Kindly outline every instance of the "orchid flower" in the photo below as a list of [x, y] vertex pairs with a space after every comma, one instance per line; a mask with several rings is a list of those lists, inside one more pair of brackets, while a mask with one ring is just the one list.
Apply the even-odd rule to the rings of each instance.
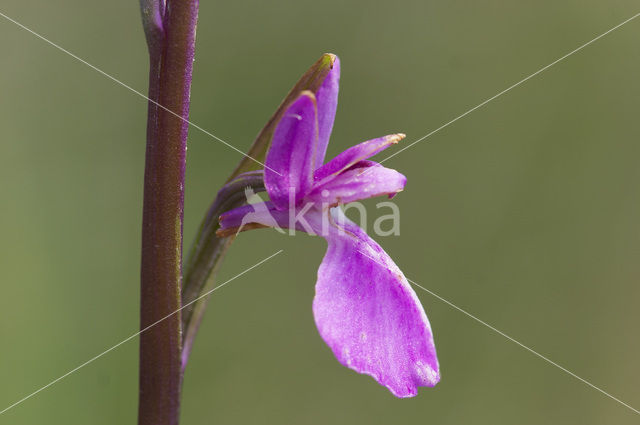
[[384, 250], [358, 226], [345, 217], [338, 205], [381, 195], [393, 196], [404, 188], [406, 179], [402, 174], [366, 159], [405, 138], [403, 134], [390, 135], [364, 142], [350, 148], [323, 164], [337, 106], [340, 69], [340, 61], [336, 58], [332, 68], [317, 92], [303, 91], [290, 103], [275, 129], [265, 163], [264, 182], [270, 201], [243, 206], [227, 212], [220, 217], [220, 235], [229, 235], [241, 230], [259, 227], [293, 228], [324, 237], [329, 245], [319, 269], [313, 308], [315, 322], [321, 336], [329, 346], [340, 363], [360, 373], [368, 374], [398, 397], [416, 396], [418, 386], [434, 386], [441, 378], [431, 328], [423, 308], [404, 275]]

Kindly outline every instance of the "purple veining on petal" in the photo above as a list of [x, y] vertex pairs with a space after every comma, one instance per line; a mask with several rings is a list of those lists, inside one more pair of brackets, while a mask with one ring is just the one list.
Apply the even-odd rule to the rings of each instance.
[[283, 210], [288, 208], [290, 195], [293, 191], [295, 205], [299, 204], [305, 195], [310, 191], [312, 183], [312, 176], [315, 160], [318, 127], [315, 96], [310, 91], [305, 91], [290, 105], [275, 129], [271, 146], [266, 158], [265, 179], [265, 186], [271, 200], [277, 208]]
[[316, 93], [318, 116], [318, 140], [316, 161], [315, 168], [320, 167], [323, 163], [333, 126], [338, 102], [339, 83], [340, 75], [340, 61], [336, 56], [333, 65], [321, 86]]
[[327, 177], [337, 174], [362, 160], [364, 160], [378, 153], [401, 140], [406, 136], [400, 133], [378, 138], [363, 142], [344, 151], [315, 171], [314, 176], [314, 182], [322, 184]]
[[313, 307], [316, 324], [322, 337], [342, 364], [360, 373], [368, 374], [398, 397], [416, 396], [418, 386], [434, 386], [440, 379], [438, 362], [430, 325], [419, 300], [402, 273], [380, 246], [355, 225], [334, 209], [346, 233], [335, 230], [327, 239], [329, 246], [319, 270]]
[[395, 170], [384, 167], [372, 161], [361, 161], [350, 168], [331, 178], [327, 178], [323, 184], [315, 185], [309, 195], [305, 198], [315, 203], [334, 206], [340, 203], [345, 204], [360, 200], [383, 195], [394, 195], [403, 189], [406, 183], [406, 177]]

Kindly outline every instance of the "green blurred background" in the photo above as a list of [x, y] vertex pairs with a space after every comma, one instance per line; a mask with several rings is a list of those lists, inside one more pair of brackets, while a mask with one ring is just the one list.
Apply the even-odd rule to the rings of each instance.
[[[401, 209], [401, 237], [376, 238], [410, 278], [635, 407], [640, 407], [639, 277], [640, 273], [640, 118], [640, 19], [628, 24], [385, 163], [407, 175], [408, 187], [396, 200]], [[138, 325], [138, 282], [146, 101], [0, 17], [0, 215], [2, 286], [0, 301], [0, 410], [135, 332]], [[192, 97], [192, 121], [244, 150], [298, 77], [324, 52], [334, 52], [342, 58], [342, 88], [330, 156], [358, 142], [392, 132], [406, 132], [408, 144], [640, 11], [635, 1], [397, 1], [385, 3], [302, 0], [261, 2], [201, 2]], [[418, 292], [433, 326], [442, 372], [442, 383], [412, 399], [397, 400], [385, 389], [339, 365], [316, 332], [311, 310], [316, 272], [326, 246], [323, 240], [302, 235], [293, 238], [265, 230], [243, 234], [232, 247], [219, 279], [226, 280], [281, 248], [284, 253], [213, 294], [186, 374], [182, 408], [182, 424], [636, 424], [640, 416], [424, 292]], [[2, 0], [1, 11], [138, 90], [146, 92], [147, 60], [137, 1]], [[137, 343], [135, 339], [0, 416], [1, 424], [135, 424], [137, 396]], [[240, 155], [195, 129], [189, 135], [184, 244], [189, 247], [201, 216]], [[372, 221], [378, 214], [370, 203]]]

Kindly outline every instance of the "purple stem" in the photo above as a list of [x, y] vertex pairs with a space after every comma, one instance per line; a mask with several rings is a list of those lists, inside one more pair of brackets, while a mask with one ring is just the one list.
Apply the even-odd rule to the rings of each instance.
[[[150, 71], [146, 158], [144, 182], [141, 277], [141, 330], [179, 309], [181, 302], [183, 196], [188, 126], [189, 101], [199, 0], [167, 0], [166, 8], [160, 0], [141, 1], [150, 55]], [[178, 312], [142, 333], [140, 339], [139, 398], [139, 425], [177, 425], [179, 420], [179, 406], [181, 379], [181, 318]], [[155, 11], [144, 8], [158, 7]]]

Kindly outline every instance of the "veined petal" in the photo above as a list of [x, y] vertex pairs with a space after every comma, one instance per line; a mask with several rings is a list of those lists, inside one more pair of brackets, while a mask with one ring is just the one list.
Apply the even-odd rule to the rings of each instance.
[[385, 252], [355, 224], [347, 220], [338, 208], [336, 219], [344, 231], [335, 230], [327, 239], [329, 247], [319, 269], [313, 308], [315, 320], [320, 334], [342, 364], [360, 373], [368, 374], [398, 397], [416, 396], [418, 386], [434, 386], [440, 379], [438, 362], [431, 329], [425, 313], [416, 295], [402, 273]]
[[312, 202], [319, 204], [323, 203], [332, 206], [342, 203], [346, 203], [383, 195], [394, 195], [398, 192], [402, 191], [406, 183], [406, 177], [395, 170], [384, 167], [372, 161], [361, 161], [350, 168], [335, 176], [326, 179], [324, 184], [316, 185], [306, 198]]
[[344, 151], [315, 171], [314, 176], [314, 182], [322, 184], [326, 178], [337, 174], [349, 168], [360, 161], [367, 159], [403, 139], [407, 136], [399, 132], [398, 134], [389, 135], [363, 142]]
[[275, 129], [272, 143], [266, 158], [265, 177], [265, 186], [270, 198], [278, 209], [284, 210], [288, 208], [290, 195], [295, 205], [299, 204], [303, 197], [310, 191], [312, 183], [312, 175], [314, 168], [318, 135], [316, 100], [314, 94], [309, 91], [303, 91], [300, 95], [287, 109]]
[[334, 60], [331, 68], [324, 81], [316, 93], [318, 117], [318, 142], [315, 169], [321, 166], [324, 160], [334, 122], [338, 101], [339, 84], [340, 74], [340, 60], [334, 55]]

